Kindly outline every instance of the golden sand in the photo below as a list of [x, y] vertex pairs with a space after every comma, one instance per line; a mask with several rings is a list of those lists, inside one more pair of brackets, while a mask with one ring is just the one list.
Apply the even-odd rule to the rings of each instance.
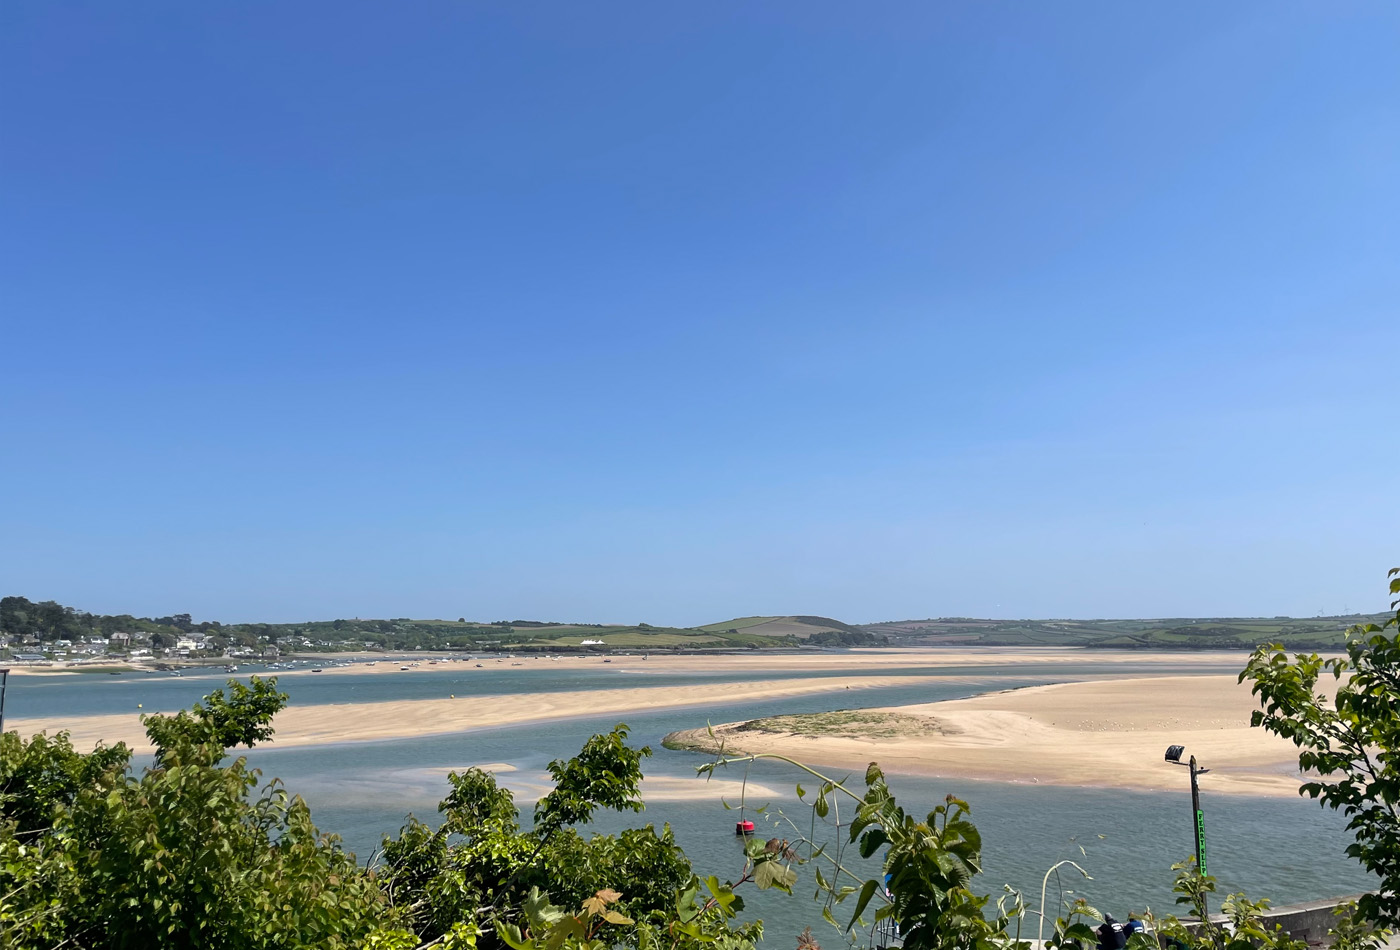
[[[929, 681], [929, 677], [884, 675], [750, 681], [674, 686], [643, 686], [605, 690], [524, 693], [352, 704], [290, 706], [275, 716], [276, 735], [269, 745], [283, 747], [366, 740], [406, 738], [580, 716], [617, 715], [650, 710], [733, 703], [839, 691], [914, 684]], [[141, 713], [14, 719], [12, 727], [24, 734], [68, 730], [76, 747], [89, 748], [99, 741], [124, 742], [138, 752], [151, 752], [140, 722]]]
[[[1189, 675], [1056, 684], [988, 694], [968, 699], [893, 708], [881, 712], [932, 719], [939, 728], [911, 730], [908, 736], [799, 735], [738, 728], [743, 724], [731, 723], [714, 728], [732, 753], [777, 753], [809, 763], [856, 770], [876, 759], [886, 771], [1014, 782], [1148, 789], [1179, 789], [1187, 782], [1186, 769], [1164, 762], [1166, 747], [1180, 743], [1212, 772], [1201, 782], [1218, 793], [1295, 796], [1302, 779], [1297, 769], [1297, 750], [1291, 743], [1248, 725], [1257, 700], [1231, 675]], [[706, 731], [700, 728], [683, 736], [689, 743], [704, 744]]]
[[[1032, 666], [1061, 668], [1064, 683], [988, 694], [970, 699], [889, 709], [891, 713], [932, 718], [939, 728], [912, 730], [915, 734], [806, 736], [725, 730], [731, 748], [784, 754], [815, 764], [859, 769], [875, 758], [889, 771], [1010, 781], [1129, 788], [1180, 788], [1186, 771], [1161, 761], [1167, 744], [1182, 744], [1214, 771], [1203, 781], [1215, 792], [1295, 795], [1299, 781], [1293, 745], [1247, 726], [1256, 701], [1228, 670], [1243, 667], [1245, 655], [1114, 652], [1067, 649], [910, 649], [813, 654], [778, 654], [613, 656], [608, 668], [620, 673], [729, 671], [750, 674], [744, 679], [720, 683], [668, 686], [650, 677], [618, 677], [628, 685], [606, 690], [528, 693], [355, 704], [290, 706], [275, 719], [277, 747], [423, 736], [582, 716], [609, 716], [672, 708], [696, 708], [695, 726], [705, 726], [707, 706], [831, 692], [833, 708], [849, 705], [850, 690], [931, 683], [1003, 684], [1005, 677], [914, 675], [914, 667], [997, 667], [1010, 674]], [[136, 708], [125, 714], [44, 719], [12, 717], [7, 724], [24, 732], [69, 730], [79, 748], [122, 740], [138, 751], [149, 751]], [[405, 672], [402, 660], [379, 660], [374, 667], [355, 665], [354, 672], [406, 676], [446, 667], [466, 675], [516, 663], [565, 669], [602, 668], [595, 657], [531, 658], [445, 662], [419, 659]], [[1187, 675], [1124, 678], [1121, 668], [1152, 663], [1201, 671]], [[812, 673], [811, 677], [764, 679], [765, 672]], [[317, 675], [308, 671], [278, 672], [283, 678]]]

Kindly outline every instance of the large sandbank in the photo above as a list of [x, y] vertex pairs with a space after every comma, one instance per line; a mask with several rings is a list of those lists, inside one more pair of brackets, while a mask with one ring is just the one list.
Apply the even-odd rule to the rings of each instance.
[[[1296, 797], [1301, 780], [1297, 767], [1297, 747], [1248, 724], [1258, 700], [1232, 675], [1205, 674], [1076, 682], [1004, 691], [967, 699], [882, 709], [892, 717], [874, 734], [861, 735], [861, 726], [832, 728], [837, 734], [819, 735], [769, 732], [732, 722], [714, 728], [729, 753], [777, 753], [811, 764], [861, 770], [874, 759], [887, 771], [1001, 781], [1145, 789], [1180, 789], [1187, 783], [1186, 770], [1163, 761], [1167, 746], [1180, 743], [1212, 772], [1201, 781], [1212, 792]], [[702, 727], [676, 736], [685, 744], [703, 747], [711, 742]]]
[[[659, 654], [613, 653], [606, 655], [514, 656], [410, 653], [406, 654], [357, 653], [307, 654], [291, 657], [300, 664], [297, 668], [269, 670], [260, 663], [236, 660], [240, 673], [283, 677], [313, 675], [312, 668], [336, 669], [344, 662], [357, 674], [405, 675], [449, 669], [466, 673], [508, 667], [570, 669], [613, 668], [638, 672], [715, 672], [812, 671], [976, 666], [1009, 667], [1032, 665], [1062, 666], [1071, 671], [1107, 671], [1127, 665], [1162, 664], [1195, 669], [1241, 668], [1248, 657], [1246, 652], [1109, 651], [1067, 647], [1027, 648], [1015, 647], [970, 649], [963, 647], [920, 647], [817, 652], [751, 651], [736, 653]], [[99, 675], [108, 669], [148, 670], [152, 667], [114, 661], [76, 663], [59, 661], [43, 666], [13, 665], [11, 673], [22, 676]], [[223, 662], [176, 664], [186, 672], [219, 673]]]
[[[733, 703], [839, 691], [849, 697], [851, 690], [932, 682], [932, 677], [887, 675], [858, 676], [765, 680], [672, 686], [640, 685], [628, 688], [562, 692], [540, 692], [351, 704], [291, 705], [276, 715], [276, 735], [269, 745], [281, 747], [382, 739], [399, 739], [562, 718], [625, 714], [637, 711]], [[141, 713], [133, 709], [132, 713], [73, 717], [15, 718], [11, 726], [24, 734], [68, 730], [76, 747], [89, 748], [98, 742], [123, 742], [139, 753], [152, 751], [140, 722]], [[940, 676], [937, 682], [957, 682]]]
[[[707, 654], [611, 654], [607, 656], [478, 656], [468, 659], [452, 656], [424, 658], [415, 655], [385, 659], [369, 654], [354, 657], [375, 663], [355, 663], [354, 671], [401, 675], [447, 668], [471, 673], [480, 664], [483, 669], [517, 666], [568, 669], [613, 668], [635, 672], [679, 672], [848, 671], [938, 667], [1016, 667], [1032, 665], [1064, 666], [1069, 672], [1106, 672], [1127, 665], [1160, 664], [1196, 669], [1241, 669], [1247, 660], [1248, 652], [1117, 651], [1059, 647], [1041, 648], [931, 648], [925, 647], [806, 652], [760, 651]], [[302, 674], [310, 670], [279, 671], [278, 675]], [[332, 663], [343, 655], [331, 655], [324, 662]], [[244, 666], [243, 672], [256, 671], [255, 667]]]
[[[707, 723], [704, 707], [830, 692], [830, 709], [860, 705], [853, 692], [875, 687], [957, 682], [995, 687], [1016, 683], [1015, 676], [1042, 678], [1048, 665], [1061, 684], [999, 692], [968, 699], [885, 710], [893, 715], [921, 718], [925, 728], [875, 736], [778, 734], [719, 727], [731, 750], [780, 753], [813, 763], [861, 770], [873, 758], [890, 771], [1011, 781], [1128, 788], [1180, 788], [1185, 770], [1161, 762], [1165, 746], [1179, 742], [1214, 771], [1204, 780], [1212, 791], [1293, 796], [1299, 784], [1294, 747], [1247, 725], [1256, 702], [1232, 671], [1244, 666], [1245, 654], [1108, 652], [1077, 649], [990, 649], [939, 648], [799, 654], [613, 656], [605, 668], [598, 657], [433, 659], [379, 659], [374, 666], [355, 664], [352, 672], [412, 676], [447, 667], [466, 676], [511, 664], [601, 668], [617, 671], [619, 688], [329, 705], [292, 705], [276, 716], [274, 747], [407, 738], [574, 717], [627, 717], [629, 713], [696, 706], [695, 726]], [[38, 718], [7, 717], [7, 725], [25, 734], [68, 730], [79, 747], [123, 741], [140, 753], [150, 751], [137, 708], [125, 714]], [[668, 686], [664, 678], [632, 674], [724, 671], [750, 674], [731, 682]], [[1123, 667], [1193, 670], [1187, 675], [1124, 678]], [[968, 669], [964, 676], [923, 676], [917, 668]], [[764, 679], [765, 672], [812, 673], [811, 678]], [[284, 678], [324, 675], [306, 670], [274, 671]], [[993, 676], [979, 675], [988, 666], [1002, 671]]]

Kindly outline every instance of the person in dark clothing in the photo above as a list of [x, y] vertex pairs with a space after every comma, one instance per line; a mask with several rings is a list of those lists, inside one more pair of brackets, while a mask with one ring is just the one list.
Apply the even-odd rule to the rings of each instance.
[[1104, 922], [1097, 930], [1099, 950], [1122, 950], [1126, 945], [1129, 932], [1128, 928], [1118, 922], [1110, 915], [1105, 915]]

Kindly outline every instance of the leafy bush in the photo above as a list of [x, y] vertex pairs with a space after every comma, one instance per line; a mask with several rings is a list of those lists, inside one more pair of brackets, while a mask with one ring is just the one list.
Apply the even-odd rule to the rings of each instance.
[[121, 746], [78, 755], [65, 734], [22, 741], [11, 732], [0, 747], [0, 904], [0, 945], [24, 947], [135, 948], [166, 947], [329, 948], [358, 946], [378, 924], [385, 906], [376, 882], [332, 837], [318, 833], [301, 798], [289, 796], [274, 780], [251, 799], [260, 775], [242, 757], [223, 765], [229, 744], [255, 742], [270, 734], [270, 719], [286, 700], [271, 683], [255, 680], [250, 688], [233, 683], [231, 699], [218, 690], [188, 713], [145, 717], [148, 735], [157, 748], [156, 763], [138, 776], [129, 773], [129, 752]]
[[[1380, 878], [1380, 887], [1357, 902], [1363, 917], [1377, 925], [1392, 926], [1400, 922], [1400, 608], [1400, 598], [1390, 604], [1397, 613], [1383, 624], [1364, 624], [1349, 629], [1344, 656], [1324, 659], [1316, 654], [1288, 656], [1280, 644], [1263, 645], [1254, 653], [1239, 679], [1250, 681], [1264, 708], [1252, 714], [1252, 724], [1293, 741], [1300, 749], [1299, 769], [1318, 773], [1320, 779], [1303, 784], [1301, 792], [1350, 817], [1348, 828], [1357, 838], [1346, 851]], [[1400, 567], [1389, 571], [1390, 594], [1400, 596]], [[1332, 697], [1320, 689], [1320, 680], [1329, 673], [1336, 688]]]

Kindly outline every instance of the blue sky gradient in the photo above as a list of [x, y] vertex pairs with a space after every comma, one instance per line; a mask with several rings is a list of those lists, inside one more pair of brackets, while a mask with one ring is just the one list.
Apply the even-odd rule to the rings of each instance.
[[290, 621], [339, 616], [527, 618], [691, 624], [748, 614], [820, 613], [855, 621], [950, 615], [1013, 617], [1310, 614], [1385, 607], [1384, 570], [1399, 563], [1395, 361], [1400, 347], [1400, 8], [1392, 4], [833, 3], [697, 4], [55, 4], [23, 0], [0, 11], [0, 572], [0, 590], [106, 612]]

